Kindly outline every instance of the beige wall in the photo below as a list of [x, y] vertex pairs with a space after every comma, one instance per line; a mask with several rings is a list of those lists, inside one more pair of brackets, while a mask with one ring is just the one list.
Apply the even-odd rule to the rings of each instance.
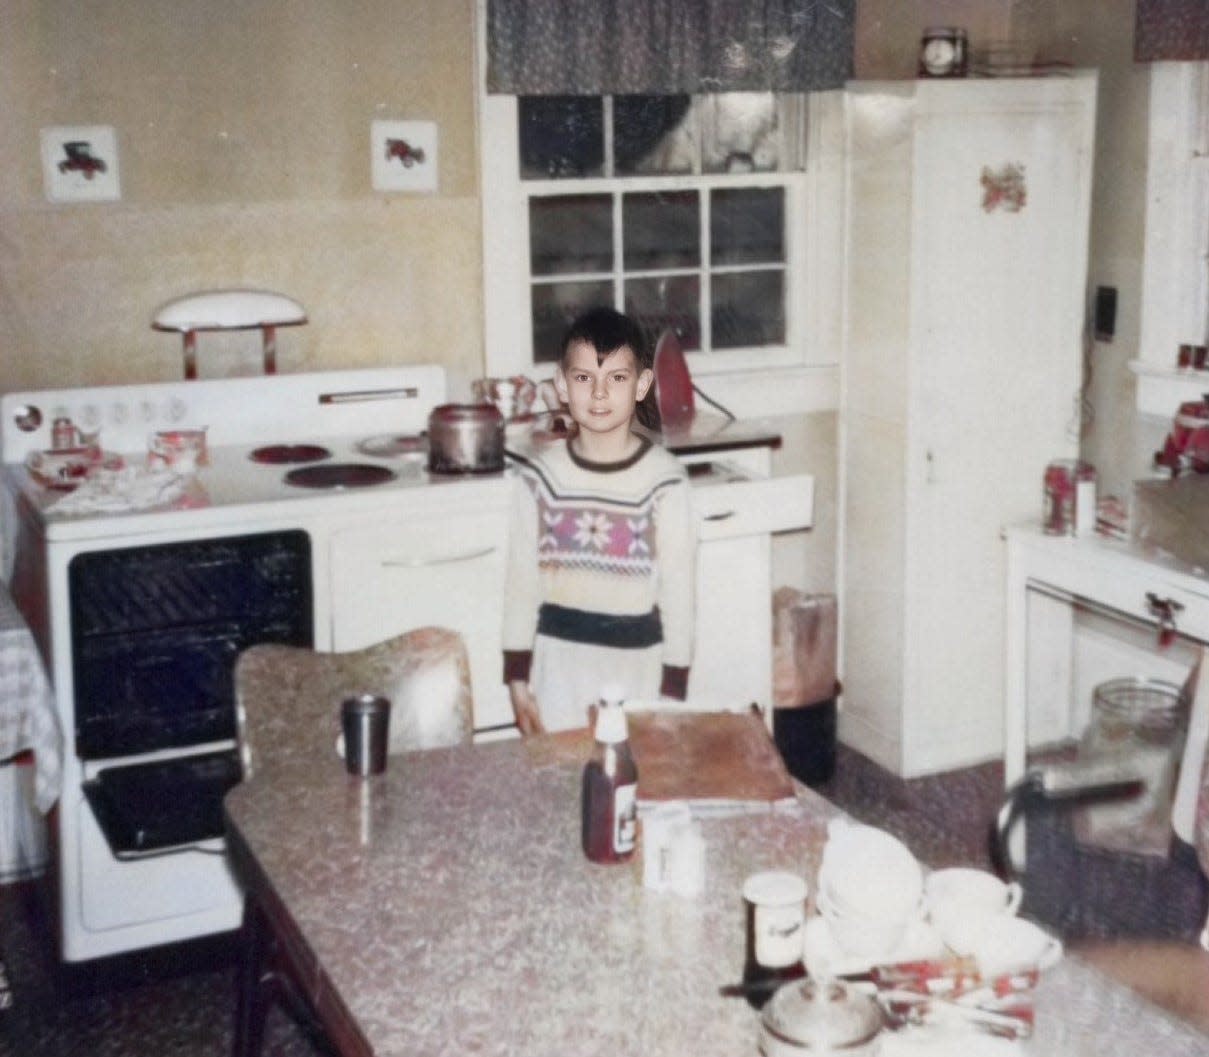
[[[282, 370], [439, 361], [464, 379], [482, 372], [481, 271], [475, 135], [473, 0], [262, 0], [254, 4], [223, 0], [0, 0], [0, 203], [0, 389], [166, 380], [181, 376], [180, 338], [149, 329], [153, 309], [166, 300], [200, 288], [243, 284], [278, 290], [303, 302], [310, 325], [280, 332]], [[118, 136], [123, 197], [120, 203], [50, 204], [44, 198], [39, 152], [41, 126], [112, 124]], [[380, 195], [370, 190], [369, 122], [376, 118], [434, 120], [440, 132], [439, 192], [434, 195]], [[257, 369], [256, 335], [199, 339], [202, 376]]]

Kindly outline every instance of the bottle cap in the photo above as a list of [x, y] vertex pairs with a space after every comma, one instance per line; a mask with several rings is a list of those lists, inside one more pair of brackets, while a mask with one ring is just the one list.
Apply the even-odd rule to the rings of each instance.
[[595, 736], [596, 740], [605, 744], [616, 744], [626, 740], [628, 735], [626, 715], [620, 703], [615, 700], [611, 702], [606, 697], [597, 713]]

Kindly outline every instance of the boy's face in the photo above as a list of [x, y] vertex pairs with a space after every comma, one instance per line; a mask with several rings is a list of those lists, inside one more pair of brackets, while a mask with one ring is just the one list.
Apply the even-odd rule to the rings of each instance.
[[582, 429], [597, 433], [610, 433], [616, 430], [629, 431], [637, 403], [646, 396], [654, 377], [650, 369], [640, 370], [635, 356], [630, 346], [623, 346], [609, 354], [598, 364], [597, 350], [591, 343], [582, 340], [571, 343], [555, 374], [555, 383], [560, 399], [567, 403], [572, 418]]

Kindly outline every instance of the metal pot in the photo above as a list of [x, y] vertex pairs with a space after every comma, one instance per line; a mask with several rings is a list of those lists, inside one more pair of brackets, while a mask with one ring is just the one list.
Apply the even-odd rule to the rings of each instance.
[[503, 471], [504, 465], [504, 417], [495, 406], [484, 404], [444, 404], [433, 408], [428, 420], [429, 470], [434, 473], [486, 473]]

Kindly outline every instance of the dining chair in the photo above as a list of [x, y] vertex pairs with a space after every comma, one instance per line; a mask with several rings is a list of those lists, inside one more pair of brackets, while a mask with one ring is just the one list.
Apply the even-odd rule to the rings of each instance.
[[[244, 780], [271, 781], [274, 768], [298, 762], [344, 767], [337, 751], [342, 699], [367, 692], [390, 699], [389, 752], [398, 753], [470, 742], [472, 729], [472, 702], [468, 654], [461, 634], [446, 628], [429, 626], [414, 629], [358, 651], [328, 652], [275, 644], [249, 646], [236, 660], [235, 677], [238, 741]], [[270, 1007], [281, 1004], [320, 1053], [335, 1053], [296, 983], [303, 968], [292, 963], [289, 951], [275, 941], [265, 918], [266, 910], [249, 898], [245, 906], [233, 1052], [236, 1057], [259, 1057]]]
[[340, 731], [340, 703], [345, 697], [366, 693], [384, 696], [392, 702], [389, 730], [389, 753], [453, 745], [471, 740], [472, 708], [468, 655], [461, 635], [451, 629], [430, 626], [414, 629], [363, 649], [345, 652], [324, 652], [273, 643], [248, 647], [237, 659], [235, 674], [238, 738], [244, 775], [248, 779], [264, 769], [299, 759], [337, 761], [337, 741]]

